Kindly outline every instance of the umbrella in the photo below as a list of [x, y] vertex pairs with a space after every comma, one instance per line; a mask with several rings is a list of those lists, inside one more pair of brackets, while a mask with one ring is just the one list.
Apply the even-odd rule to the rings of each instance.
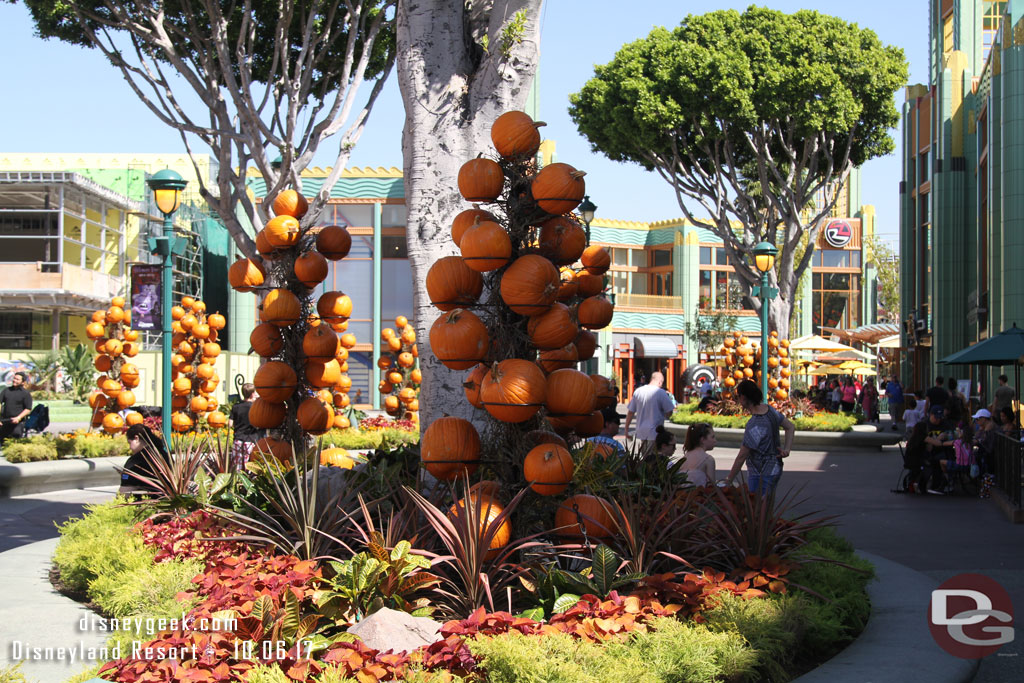
[[846, 370], [842, 369], [838, 366], [821, 366], [807, 374], [814, 375], [845, 375], [850, 373]]
[[856, 350], [851, 347], [841, 343], [832, 341], [825, 339], [819, 335], [810, 335], [812, 336], [802, 338], [792, 341], [789, 348], [793, 350], [832, 351], [845, 351]]
[[839, 362], [853, 359], [874, 360], [878, 357], [873, 354], [855, 349], [851, 349], [847, 351], [837, 352], [828, 352], [817, 356], [817, 360], [825, 362]]
[[1001, 366], [1005, 365], [1018, 364], [1019, 360], [1024, 354], [1024, 329], [1019, 329], [1014, 322], [1012, 327], [937, 361], [944, 364], [987, 365]]
[[870, 366], [860, 361], [856, 360], [848, 360], [836, 366], [843, 370], [858, 370], [863, 369], [870, 368]]
[[900, 334], [896, 334], [882, 339], [875, 345], [878, 348], [901, 348]]
[[878, 374], [875, 370], [869, 367], [863, 367], [859, 368], [854, 368], [851, 373], [855, 375], [868, 376], [874, 376]]

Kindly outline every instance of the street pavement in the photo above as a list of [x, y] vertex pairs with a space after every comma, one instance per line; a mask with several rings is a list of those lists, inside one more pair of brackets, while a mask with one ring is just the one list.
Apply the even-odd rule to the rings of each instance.
[[[898, 449], [868, 450], [801, 451], [799, 442], [787, 460], [779, 491], [798, 490], [802, 509], [838, 515], [837, 529], [858, 548], [908, 566], [932, 578], [936, 586], [958, 573], [982, 573], [998, 581], [1009, 593], [1019, 613], [1024, 605], [1024, 525], [1010, 524], [992, 500], [954, 496], [926, 496], [892, 493], [902, 468]], [[52, 590], [45, 580], [51, 546], [28, 545], [57, 535], [53, 521], [79, 514], [83, 505], [111, 498], [112, 487], [32, 495], [0, 500], [0, 522], [4, 531], [0, 541], [0, 551], [0, 575], [6, 578], [5, 600], [0, 603], [0, 669], [8, 662], [12, 640], [76, 643], [83, 635], [75, 628], [82, 610]], [[982, 683], [1024, 682], [1024, 640], [1019, 638], [982, 662], [976, 681]], [[31, 682], [59, 683], [80, 669], [33, 664], [24, 668]], [[719, 477], [725, 477], [738, 450], [723, 448], [713, 450]], [[920, 628], [927, 629], [927, 603], [920, 606]]]

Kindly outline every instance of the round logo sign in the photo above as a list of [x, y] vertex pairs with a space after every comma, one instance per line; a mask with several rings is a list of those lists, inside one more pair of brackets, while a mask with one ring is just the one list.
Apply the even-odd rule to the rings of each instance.
[[826, 242], [833, 247], [840, 248], [844, 247], [851, 241], [853, 234], [852, 226], [846, 221], [842, 220], [834, 220], [829, 223], [825, 229], [824, 234]]
[[995, 580], [981, 574], [961, 574], [948, 579], [936, 590], [932, 591], [928, 612], [928, 624], [933, 638], [944, 650], [954, 656], [967, 659], [977, 659], [993, 654], [1003, 645], [1013, 641], [1014, 637], [1012, 601], [1006, 590]]

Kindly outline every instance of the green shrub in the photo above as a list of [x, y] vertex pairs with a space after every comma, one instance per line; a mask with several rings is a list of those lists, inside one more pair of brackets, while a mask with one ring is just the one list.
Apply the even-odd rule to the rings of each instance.
[[787, 680], [794, 654], [798, 650], [805, 632], [812, 628], [805, 601], [798, 597], [782, 596], [773, 596], [768, 599], [745, 600], [727, 593], [718, 595], [715, 608], [704, 612], [708, 628], [718, 633], [737, 633], [742, 635], [757, 657], [758, 680]]
[[64, 681], [64, 683], [85, 683], [96, 678], [100, 668], [103, 665], [98, 663], [89, 667], [78, 674]]
[[[733, 428], [740, 429], [744, 428], [749, 418], [747, 414], [739, 415], [718, 415], [707, 413], [695, 412], [696, 404], [680, 405], [670, 417], [670, 421], [676, 424], [691, 424], [701, 422], [706, 422], [717, 428]], [[849, 432], [858, 422], [857, 417], [849, 415], [822, 412], [810, 417], [791, 418], [797, 430], [806, 431], [837, 432]]]
[[392, 428], [386, 428], [380, 431], [382, 437], [381, 448], [386, 449], [390, 449], [406, 445], [419, 444], [419, 434], [418, 432]]
[[173, 617], [191, 609], [191, 605], [177, 601], [174, 597], [180, 592], [195, 589], [190, 580], [203, 571], [204, 565], [198, 560], [171, 561], [153, 564], [155, 552], [137, 553], [128, 558], [122, 570], [117, 572], [104, 572], [90, 584], [89, 594], [105, 614], [115, 617], [140, 616]]
[[111, 502], [86, 507], [86, 516], [72, 520], [59, 527], [61, 537], [54, 555], [54, 563], [59, 569], [62, 583], [71, 590], [85, 592], [101, 573], [115, 572], [127, 566], [132, 566], [133, 557], [146, 551], [139, 536], [126, 533], [126, 529], [141, 519], [143, 513], [140, 507], [125, 505], [124, 498], [116, 498]]
[[383, 438], [382, 431], [363, 431], [354, 428], [344, 429], [331, 429], [321, 438], [322, 448], [338, 447], [350, 450], [374, 450], [381, 446]]
[[13, 665], [0, 668], [0, 683], [27, 683], [28, 680], [21, 670], [22, 662], [19, 662]]
[[56, 448], [52, 445], [47, 445], [35, 443], [15, 443], [9, 442], [4, 446], [3, 455], [9, 463], [20, 463], [44, 461], [57, 459], [57, 455]]

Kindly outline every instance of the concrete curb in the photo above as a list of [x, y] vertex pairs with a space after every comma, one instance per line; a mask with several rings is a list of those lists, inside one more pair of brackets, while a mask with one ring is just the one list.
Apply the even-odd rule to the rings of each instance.
[[904, 683], [908, 681], [927, 681], [931, 683], [967, 683], [974, 679], [981, 661], [956, 658], [942, 650], [931, 636], [927, 622], [927, 611], [931, 593], [937, 583], [920, 572], [870, 553], [858, 551], [859, 555], [874, 564], [877, 580], [870, 583], [867, 589], [872, 605], [871, 615], [865, 629], [855, 642], [823, 665], [796, 679], [794, 683]]
[[[894, 445], [901, 440], [903, 434], [893, 431], [875, 431], [873, 427], [871, 431], [829, 432], [795, 431], [794, 446], [802, 450], [862, 449], [866, 448], [880, 450], [887, 445]], [[715, 427], [715, 434], [719, 446], [740, 447], [744, 429]], [[689, 425], [672, 423], [666, 420], [665, 428], [676, 435], [678, 441], [682, 442]]]
[[120, 484], [120, 475], [114, 467], [124, 465], [127, 460], [125, 456], [110, 457], [90, 459], [70, 459], [23, 463], [0, 463], [0, 498], [52, 491]]

